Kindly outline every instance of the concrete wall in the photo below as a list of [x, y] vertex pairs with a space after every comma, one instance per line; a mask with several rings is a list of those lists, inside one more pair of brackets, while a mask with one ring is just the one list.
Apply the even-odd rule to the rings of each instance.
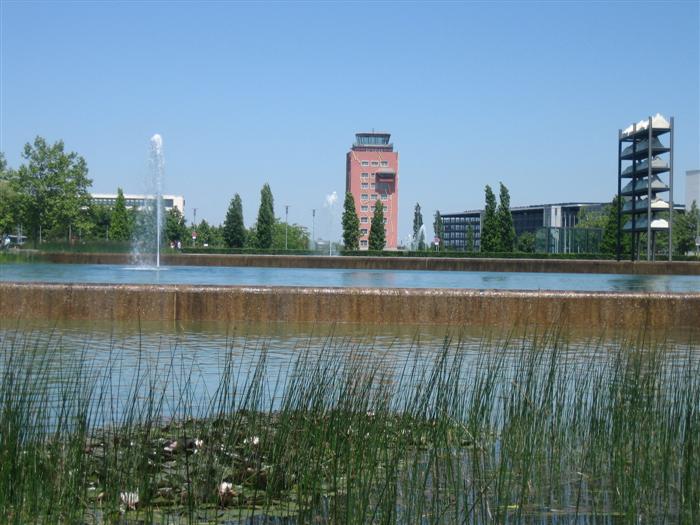
[[47, 320], [70, 320], [217, 321], [274, 321], [312, 323], [343, 323], [490, 326], [514, 326], [525, 323], [591, 329], [596, 333], [604, 328], [624, 328], [675, 329], [700, 326], [700, 293], [657, 293], [651, 294], [633, 293], [547, 292], [457, 290], [211, 286], [184, 286], [0, 283], [0, 319], [7, 321], [38, 319]]
[[[620, 274], [637, 274], [658, 275], [663, 274], [686, 275], [700, 275], [700, 262], [641, 262], [598, 260], [509, 259], [465, 258], [358, 257], [255, 255], [175, 254], [163, 254], [161, 260], [166, 265], [229, 266], [308, 268], [392, 269], [399, 270], [478, 271], [509, 272], [601, 273]], [[32, 256], [38, 260], [59, 263], [112, 264], [130, 264], [130, 254], [46, 253], [37, 253]]]

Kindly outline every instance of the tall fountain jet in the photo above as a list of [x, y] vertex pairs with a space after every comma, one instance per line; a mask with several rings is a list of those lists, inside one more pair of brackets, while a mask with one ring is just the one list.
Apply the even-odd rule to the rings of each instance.
[[150, 162], [151, 166], [152, 182], [155, 194], [156, 230], [156, 268], [160, 268], [160, 253], [162, 225], [162, 189], [164, 170], [163, 143], [162, 138], [160, 134], [154, 134], [150, 139]]

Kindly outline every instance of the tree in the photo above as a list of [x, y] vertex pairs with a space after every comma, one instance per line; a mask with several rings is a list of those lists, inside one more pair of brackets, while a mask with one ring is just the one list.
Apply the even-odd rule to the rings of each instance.
[[37, 136], [33, 144], [27, 143], [24, 148], [23, 157], [27, 163], [22, 165], [17, 171], [16, 176], [12, 178], [14, 191], [18, 194], [19, 219], [37, 242], [40, 232], [56, 235], [68, 234], [73, 228], [82, 227], [90, 201], [88, 190], [92, 182], [87, 176], [88, 172], [86, 161], [74, 152], [64, 153], [64, 144], [61, 140], [50, 146], [43, 138]]
[[122, 189], [118, 188], [117, 196], [111, 218], [110, 224], [109, 235], [110, 239], [117, 241], [126, 241], [130, 239], [131, 235], [131, 227], [126, 206], [126, 201]]
[[486, 184], [485, 191], [485, 205], [481, 229], [481, 251], [486, 252], [498, 252], [499, 244], [497, 209], [496, 198], [490, 186]]
[[413, 231], [413, 240], [414, 246], [417, 250], [421, 251], [425, 250], [425, 235], [423, 225], [423, 219], [420, 204], [416, 203], [414, 210]]
[[12, 180], [16, 173], [8, 167], [3, 153], [0, 151], [0, 239], [4, 233], [8, 233], [16, 226], [17, 218], [17, 195], [12, 186]]
[[471, 223], [467, 225], [465, 240], [465, 248], [467, 252], [474, 252], [474, 229]]
[[384, 218], [383, 205], [379, 199], [376, 199], [374, 214], [371, 221], [368, 243], [369, 243], [369, 249], [373, 251], [381, 251], [384, 249], [386, 241], [386, 234], [384, 224]]
[[699, 212], [696, 201], [693, 201], [690, 208], [682, 214], [674, 213], [673, 231], [674, 243], [674, 247], [676, 252], [682, 255], [696, 251], [695, 238], [700, 234], [698, 227], [700, 220]]
[[510, 198], [508, 188], [500, 182], [499, 203], [497, 210], [498, 236], [498, 251], [503, 252], [512, 252], [514, 247], [515, 237], [515, 232], [512, 215], [510, 208]]
[[444, 224], [439, 210], [436, 210], [434, 217], [433, 228], [435, 236], [438, 238], [438, 246], [440, 247], [444, 246]]
[[188, 236], [188, 230], [183, 216], [178, 209], [174, 207], [166, 212], [165, 221], [165, 241], [170, 242], [177, 243], [177, 241], [184, 242]]
[[309, 243], [309, 232], [305, 227], [297, 224], [286, 224], [282, 221], [276, 220], [274, 227], [273, 242], [272, 248], [276, 250], [285, 250], [285, 228], [287, 241], [286, 245], [288, 250], [306, 250]]
[[261, 200], [256, 225], [256, 247], [260, 249], [269, 249], [272, 247], [273, 235], [273, 230], [275, 222], [273, 199], [272, 193], [269, 184], [266, 182], [261, 190]]
[[244, 224], [242, 206], [242, 201], [238, 193], [236, 193], [230, 203], [223, 227], [223, 235], [226, 245], [230, 248], [241, 248], [245, 245], [246, 235], [246, 230]]
[[[611, 203], [607, 208], [607, 218], [605, 222], [600, 247], [600, 252], [605, 254], [616, 255], [617, 245], [618, 219], [618, 197], [616, 194]], [[622, 243], [621, 254], [622, 258], [631, 253], [631, 233], [622, 233]], [[622, 226], [624, 226], [626, 219], [623, 215], [622, 220]]]
[[344, 250], [359, 250], [359, 238], [360, 236], [359, 221], [356, 211], [354, 198], [351, 192], [346, 192], [344, 203], [344, 209], [342, 218]]
[[523, 232], [517, 239], [517, 250], [521, 252], [528, 253], [535, 253], [535, 234], [532, 232]]

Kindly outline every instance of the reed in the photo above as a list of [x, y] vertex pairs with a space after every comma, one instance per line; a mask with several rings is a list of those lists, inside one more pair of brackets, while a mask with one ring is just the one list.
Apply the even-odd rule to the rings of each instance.
[[[164, 348], [141, 348], [135, 363], [125, 364], [116, 339], [105, 364], [97, 365], [84, 355], [68, 359], [61, 350], [60, 336], [49, 345], [23, 332], [0, 342], [0, 515], [2, 523], [283, 523], [286, 516], [296, 523], [696, 523], [700, 521], [700, 361], [699, 350], [641, 336], [619, 341], [591, 340], [586, 351], [571, 349], [562, 333], [552, 332], [502, 338], [484, 337], [477, 351], [447, 336], [440, 347], [422, 345], [417, 338], [409, 352], [376, 351], [365, 341], [331, 335], [320, 345], [299, 349], [287, 368], [270, 368], [265, 341], [226, 349], [215, 390], [201, 394], [199, 371], [179, 354]], [[253, 367], [242, 367], [233, 354], [253, 359]]]

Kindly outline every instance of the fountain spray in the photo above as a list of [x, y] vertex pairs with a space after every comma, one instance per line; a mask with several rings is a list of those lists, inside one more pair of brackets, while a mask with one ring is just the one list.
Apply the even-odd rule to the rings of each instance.
[[162, 137], [158, 134], [154, 134], [150, 140], [150, 145], [151, 149], [150, 153], [151, 169], [155, 194], [156, 218], [156, 268], [160, 268], [160, 252], [162, 224], [162, 185], [164, 170], [164, 163]]

